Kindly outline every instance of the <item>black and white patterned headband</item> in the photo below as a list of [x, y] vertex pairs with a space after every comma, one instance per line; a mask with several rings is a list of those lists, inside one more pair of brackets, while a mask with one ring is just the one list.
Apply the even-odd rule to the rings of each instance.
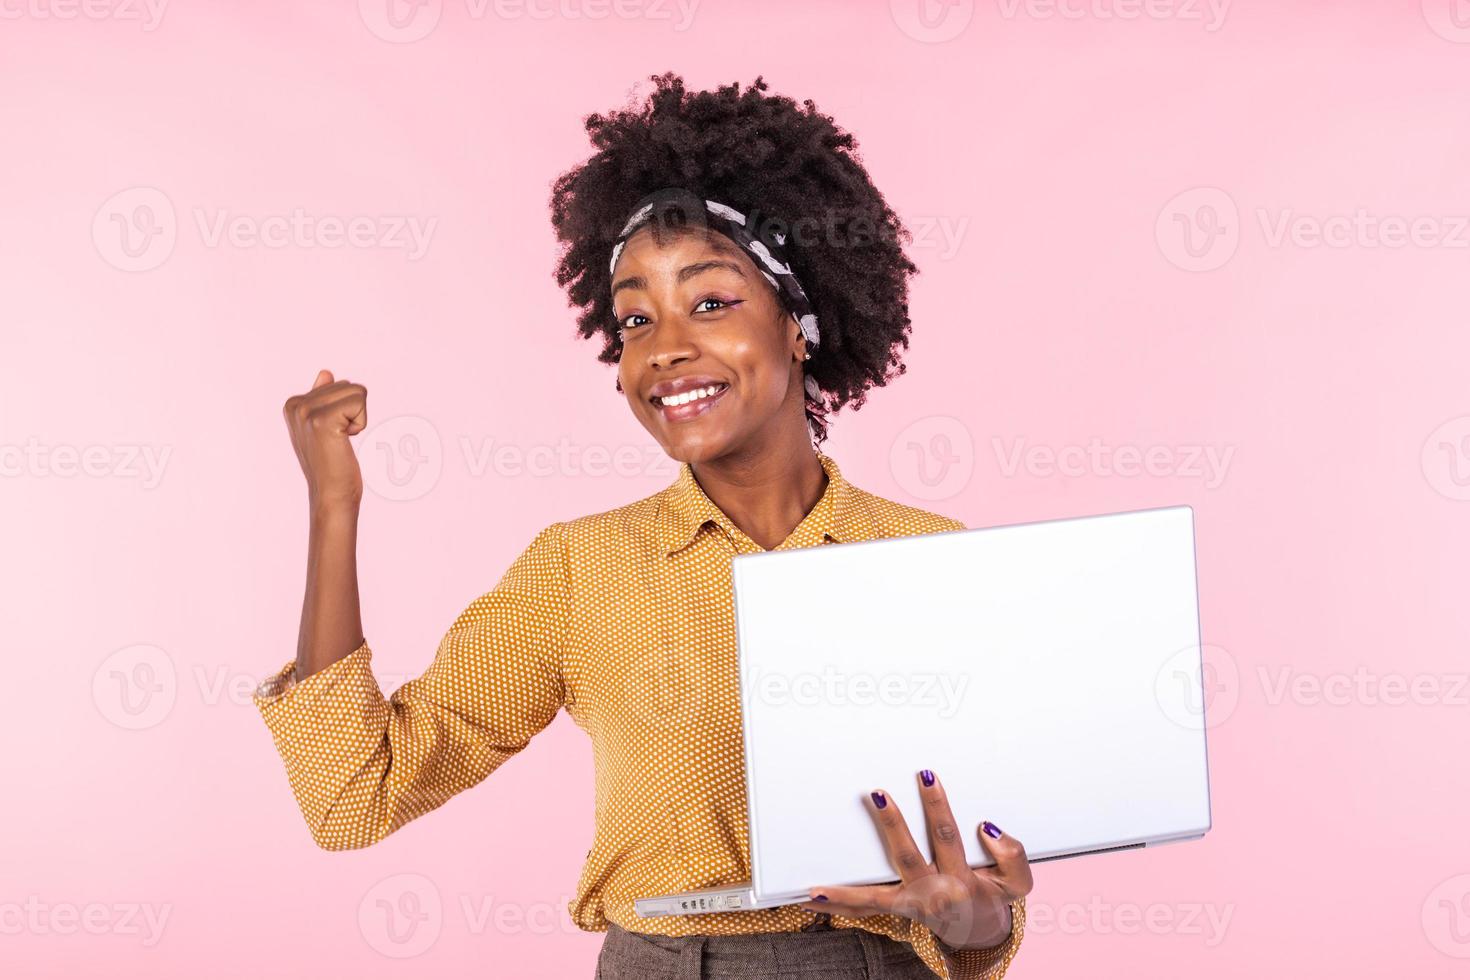
[[[734, 241], [749, 256], [772, 286], [782, 295], [798, 323], [810, 351], [818, 347], [820, 338], [817, 319], [807, 296], [784, 254], [785, 234], [775, 230], [762, 234], [762, 228], [752, 228], [745, 214], [725, 204], [705, 199], [684, 188], [665, 188], [644, 197], [631, 213], [612, 248], [609, 269], [610, 276], [629, 237], [653, 217], [656, 211], [676, 206], [680, 209], [685, 225], [707, 225]], [[815, 400], [820, 400], [820, 389], [812, 376], [807, 373], [805, 381], [806, 392]]]

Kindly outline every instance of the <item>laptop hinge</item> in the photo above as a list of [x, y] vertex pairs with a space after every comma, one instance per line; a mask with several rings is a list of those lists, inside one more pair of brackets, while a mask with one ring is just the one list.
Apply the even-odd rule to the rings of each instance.
[[1029, 859], [1029, 863], [1038, 863], [1063, 858], [1141, 848], [1147, 846], [1144, 842], [1071, 852], [1039, 858]]

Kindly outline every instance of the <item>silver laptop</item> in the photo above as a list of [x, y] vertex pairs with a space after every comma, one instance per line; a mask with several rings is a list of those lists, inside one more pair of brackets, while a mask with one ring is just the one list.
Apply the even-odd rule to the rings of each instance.
[[928, 767], [940, 776], [959, 822], [972, 868], [991, 864], [973, 830], [989, 819], [1024, 844], [1032, 862], [1200, 838], [1211, 825], [1192, 509], [1177, 507], [735, 556], [732, 565], [745, 749], [753, 879], [635, 901], [641, 917], [757, 909], [804, 901], [814, 886], [896, 881], [863, 797], [882, 787], [900, 807], [921, 850], [932, 860], [915, 774]]

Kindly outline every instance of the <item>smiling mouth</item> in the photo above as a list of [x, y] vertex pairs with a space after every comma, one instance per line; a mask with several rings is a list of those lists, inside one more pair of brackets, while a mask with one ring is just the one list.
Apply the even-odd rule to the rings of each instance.
[[729, 385], [724, 382], [711, 385], [670, 396], [657, 396], [649, 399], [655, 406], [663, 408], [676, 408], [684, 405], [695, 404], [702, 401], [710, 401], [728, 389]]
[[699, 417], [712, 410], [729, 390], [729, 384], [720, 383], [673, 396], [667, 401], [662, 398], [650, 399], [663, 419], [669, 422], [685, 422]]

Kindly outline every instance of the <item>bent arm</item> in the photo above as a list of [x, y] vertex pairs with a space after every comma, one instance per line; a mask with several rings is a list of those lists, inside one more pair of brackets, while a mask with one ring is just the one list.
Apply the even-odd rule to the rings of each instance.
[[365, 640], [349, 653], [296, 681], [300, 660], [292, 660], [259, 687], [254, 698], [286, 768], [288, 780], [315, 842], [326, 850], [367, 847], [486, 778], [551, 722], [566, 699], [560, 666], [568, 616], [566, 559], [560, 523], [539, 532], [493, 589], [477, 598], [459, 615], [444, 636], [429, 668], [385, 699], [370, 666], [371, 650]]
[[288, 684], [303, 680], [361, 648], [364, 642], [356, 564], [358, 513], [357, 507], [313, 505], [310, 526], [306, 586], [299, 632], [295, 668]]

